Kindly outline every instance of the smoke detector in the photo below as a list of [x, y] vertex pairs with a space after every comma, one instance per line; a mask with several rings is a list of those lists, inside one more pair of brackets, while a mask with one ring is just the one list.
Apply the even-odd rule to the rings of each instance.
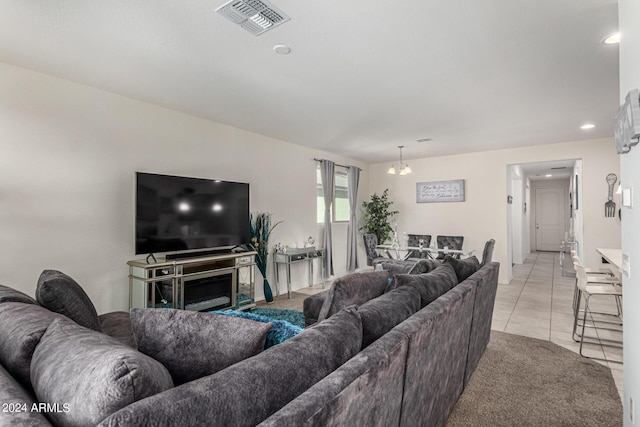
[[264, 0], [232, 0], [216, 9], [216, 12], [253, 34], [257, 36], [291, 19], [277, 8]]

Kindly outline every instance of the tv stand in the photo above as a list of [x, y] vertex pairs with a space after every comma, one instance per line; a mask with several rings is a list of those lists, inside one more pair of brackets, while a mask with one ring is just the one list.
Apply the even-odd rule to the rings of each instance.
[[255, 252], [231, 253], [225, 250], [222, 254], [212, 255], [191, 257], [149, 262], [149, 259], [129, 260], [130, 308], [171, 308], [198, 311], [206, 311], [226, 309], [234, 309], [243, 310], [255, 307]]

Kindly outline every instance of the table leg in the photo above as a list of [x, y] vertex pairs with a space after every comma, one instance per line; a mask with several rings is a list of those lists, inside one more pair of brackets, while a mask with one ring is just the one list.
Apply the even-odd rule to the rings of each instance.
[[309, 270], [309, 279], [308, 284], [309, 282], [309, 287], [312, 287], [313, 285], [314, 269], [313, 262], [313, 258], [311, 257], [308, 258]]
[[287, 286], [288, 298], [291, 299], [291, 262], [287, 263], [287, 269], [286, 273], [287, 277]]
[[279, 276], [278, 263], [274, 261], [275, 279], [276, 292], [276, 296], [280, 295], [279, 294]]

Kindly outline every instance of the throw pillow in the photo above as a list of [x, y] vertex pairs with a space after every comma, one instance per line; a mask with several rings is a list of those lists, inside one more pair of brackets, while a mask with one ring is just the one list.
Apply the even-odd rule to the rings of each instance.
[[476, 256], [472, 256], [464, 259], [457, 259], [447, 255], [442, 263], [450, 264], [453, 268], [458, 279], [458, 283], [463, 281], [473, 274], [481, 267], [479, 262]]
[[24, 293], [3, 285], [0, 285], [0, 303], [9, 302], [19, 302], [27, 304], [38, 304], [36, 300], [25, 294]]
[[0, 362], [11, 374], [17, 380], [27, 389], [31, 389], [30, 372], [31, 363], [33, 354], [42, 336], [52, 322], [56, 319], [64, 317], [36, 304], [26, 304], [18, 302], [7, 302], [0, 305]]
[[263, 323], [241, 318], [208, 313], [204, 313], [172, 309], [132, 309], [130, 313], [133, 332], [139, 351], [161, 362], [169, 371], [176, 385], [181, 384], [212, 374], [249, 357], [256, 355], [264, 349], [267, 332], [271, 329], [273, 323]]
[[38, 402], [57, 403], [62, 406], [60, 411], [52, 411], [47, 414], [55, 425], [83, 426], [96, 425], [109, 415], [130, 404], [173, 387], [170, 374], [160, 363], [106, 335], [83, 327], [66, 319], [56, 319], [51, 324], [41, 339], [33, 355], [31, 366], [31, 379]]
[[412, 286], [402, 286], [384, 294], [374, 299], [367, 302], [358, 308], [362, 321], [363, 329], [363, 337], [362, 348], [366, 347], [388, 332], [397, 325], [412, 315], [420, 309], [421, 299], [420, 293], [416, 287]]
[[275, 345], [278, 345], [302, 332], [303, 328], [293, 324], [286, 320], [274, 319], [258, 314], [251, 312], [229, 310], [224, 311], [213, 311], [208, 313], [242, 318], [264, 323], [271, 323], [272, 325], [271, 329], [267, 332], [264, 348], [265, 350]]
[[432, 259], [420, 259], [415, 265], [407, 274], [418, 274], [427, 273], [438, 267], [441, 263], [440, 261]]
[[370, 300], [379, 296], [383, 293], [388, 284], [389, 274], [387, 271], [375, 271], [377, 272], [355, 273], [336, 279], [332, 285], [319, 313], [318, 318], [318, 322], [328, 318], [342, 309], [352, 305], [360, 305]]
[[442, 264], [431, 272], [423, 274], [413, 275], [398, 275], [394, 276], [393, 281], [391, 285], [393, 289], [403, 286], [415, 286], [421, 294], [421, 309], [454, 287], [458, 282], [453, 267], [449, 264]]
[[39, 277], [36, 290], [36, 299], [41, 305], [49, 310], [63, 315], [69, 318], [78, 324], [87, 328], [100, 332], [101, 328], [96, 310], [90, 299], [82, 288], [77, 282], [67, 275], [61, 272], [54, 270], [44, 270]]

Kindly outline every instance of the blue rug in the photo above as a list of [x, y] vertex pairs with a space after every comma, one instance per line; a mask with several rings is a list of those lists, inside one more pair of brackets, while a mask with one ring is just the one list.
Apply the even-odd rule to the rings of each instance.
[[292, 324], [301, 328], [305, 328], [305, 322], [303, 313], [299, 311], [293, 310], [282, 309], [266, 308], [257, 308], [250, 311], [251, 313], [267, 317], [272, 319], [279, 320], [284, 320]]
[[209, 313], [212, 313], [244, 318], [265, 323], [271, 322], [273, 325], [271, 329], [267, 334], [265, 345], [265, 349], [278, 344], [296, 335], [302, 331], [303, 327], [297, 326], [301, 323], [304, 327], [304, 318], [303, 313], [292, 310], [271, 309], [267, 308], [265, 309], [255, 309], [251, 311], [213, 311]]

